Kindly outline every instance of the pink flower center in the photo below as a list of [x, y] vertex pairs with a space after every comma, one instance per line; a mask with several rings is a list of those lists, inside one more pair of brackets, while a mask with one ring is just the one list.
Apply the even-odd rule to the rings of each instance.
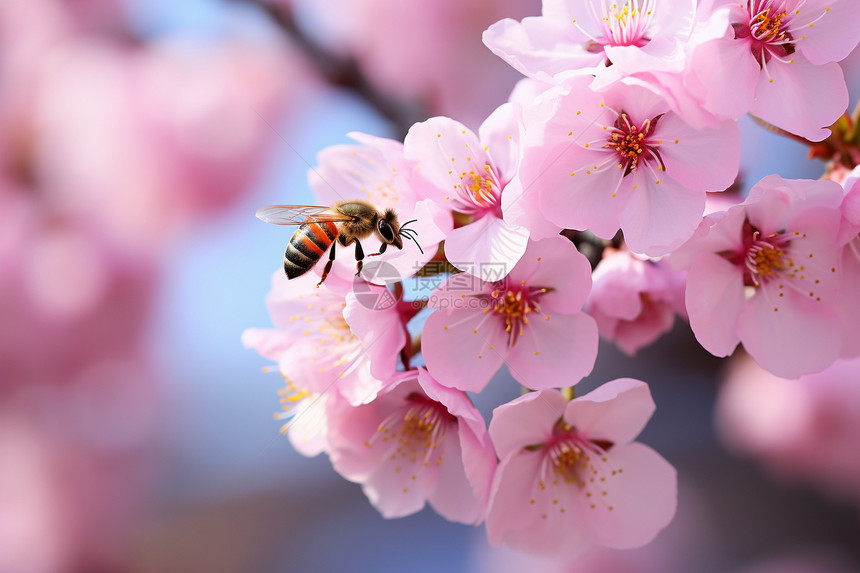
[[638, 168], [640, 161], [646, 163], [650, 162], [657, 164], [657, 170], [665, 170], [665, 166], [658, 150], [661, 141], [654, 139], [653, 132], [662, 114], [652, 119], [647, 119], [638, 126], [632, 123], [626, 113], [622, 111], [616, 121], [613, 129], [604, 148], [613, 150], [617, 153], [619, 169], [624, 169], [624, 176], [628, 175]]
[[[311, 392], [296, 387], [289, 378], [282, 373], [281, 374], [285, 382], [285, 387], [277, 391], [280, 397], [281, 411], [274, 414], [275, 420], [287, 420], [292, 419], [297, 412], [296, 407], [301, 408], [300, 404], [306, 399], [314, 396]], [[292, 423], [285, 423], [280, 430], [281, 434], [286, 434], [290, 428]], [[264, 369], [267, 373], [270, 369]]]
[[459, 176], [461, 183], [454, 186], [457, 191], [457, 210], [463, 213], [481, 216], [491, 211], [498, 216], [501, 216], [500, 200], [502, 187], [496, 174], [490, 165], [484, 164], [482, 168], [477, 168], [462, 172]]
[[650, 40], [647, 34], [653, 17], [656, 0], [627, 0], [620, 4], [616, 1], [609, 3], [601, 2], [601, 14], [597, 14], [593, 3], [589, 3], [594, 17], [601, 25], [602, 37], [595, 39], [597, 43], [610, 46], [634, 46], [641, 47], [647, 44]]
[[726, 252], [720, 253], [735, 264], [744, 267], [744, 282], [745, 286], [757, 287], [774, 279], [786, 272], [792, 273], [795, 263], [787, 253], [791, 245], [792, 236], [784, 230], [763, 237], [761, 232], [752, 225], [749, 220], [745, 220], [742, 232], [743, 246], [740, 252]]
[[749, 220], [745, 220], [742, 230], [742, 247], [736, 251], [725, 251], [718, 254], [743, 269], [744, 285], [748, 288], [747, 295], [752, 297], [758, 289], [768, 289], [772, 294], [775, 312], [779, 310], [782, 301], [790, 289], [814, 301], [821, 301], [820, 288], [829, 282], [829, 276], [836, 272], [836, 268], [820, 264], [805, 233], [797, 230], [792, 231], [782, 230], [766, 235], [751, 224]]
[[[393, 412], [381, 422], [377, 429], [377, 434], [365, 444], [369, 446], [379, 437], [385, 442], [396, 440], [396, 449], [392, 454], [392, 459], [405, 458], [412, 462], [417, 462], [419, 458], [423, 460], [425, 467], [431, 463], [434, 452], [443, 441], [447, 431], [451, 426], [457, 424], [457, 418], [449, 413], [443, 405], [417, 392], [414, 392], [405, 397], [405, 404]], [[440, 454], [435, 461], [435, 465], [440, 465], [443, 458]]]
[[[566, 509], [561, 501], [568, 498], [559, 488], [565, 488], [572, 484], [576, 485], [585, 497], [591, 509], [602, 508], [610, 511], [614, 509], [609, 500], [608, 481], [622, 473], [624, 468], [611, 466], [607, 454], [614, 446], [613, 442], [600, 439], [591, 440], [582, 435], [576, 428], [569, 425], [562, 419], [555, 424], [552, 436], [544, 443], [527, 446], [525, 450], [542, 452], [543, 456], [537, 484], [530, 503], [544, 509], [548, 507], [559, 514], [564, 514]], [[545, 495], [553, 496], [548, 503], [536, 504], [538, 497]], [[551, 514], [545, 513], [541, 517], [546, 520]]]
[[499, 285], [490, 293], [491, 305], [483, 312], [492, 312], [503, 318], [505, 322], [505, 330], [508, 334], [508, 347], [513, 346], [519, 336], [522, 336], [524, 327], [529, 324], [529, 315], [534, 312], [540, 312], [540, 307], [537, 301], [541, 295], [547, 292], [546, 288], [527, 289], [510, 287], [505, 290]]
[[546, 459], [551, 467], [555, 477], [569, 483], [576, 483], [581, 486], [585, 485], [581, 473], [594, 468], [592, 463], [592, 456], [601, 457], [612, 448], [613, 443], [605, 440], [598, 440], [590, 441], [581, 436], [578, 431], [563, 420], [559, 420], [554, 427], [552, 439], [545, 445]]
[[746, 266], [751, 281], [757, 286], [761, 280], [768, 280], [774, 278], [777, 273], [795, 265], [792, 260], [787, 258], [785, 252], [779, 245], [787, 239], [782, 235], [776, 233], [764, 239], [760, 239], [760, 233], [755, 231], [751, 245], [747, 251]]
[[793, 32], [797, 32], [791, 26], [792, 21], [799, 11], [791, 11], [787, 9], [784, 0], [747, 0], [747, 5], [742, 17], [742, 22], [733, 23], [736, 39], [748, 38], [750, 42], [750, 49], [756, 59], [763, 68], [772, 57], [783, 62], [791, 61], [787, 57], [795, 52]]

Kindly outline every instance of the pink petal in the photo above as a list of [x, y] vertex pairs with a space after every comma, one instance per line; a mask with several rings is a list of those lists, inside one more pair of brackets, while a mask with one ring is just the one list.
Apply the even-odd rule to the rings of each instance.
[[465, 472], [459, 438], [452, 428], [444, 441], [444, 457], [438, 467], [438, 480], [434, 483], [427, 482], [425, 494], [429, 503], [438, 514], [450, 521], [469, 524], [477, 523], [483, 515], [483, 505], [475, 496], [471, 485]]
[[380, 413], [379, 404], [371, 404], [354, 407], [350, 406], [338, 408], [328, 416], [331, 423], [328, 433], [328, 439], [331, 446], [330, 456], [334, 469], [346, 479], [358, 483], [368, 480], [373, 474], [380, 460], [384, 458], [390, 447], [381, 440], [375, 440], [369, 448], [363, 443], [375, 435], [380, 421]]
[[407, 159], [415, 161], [421, 174], [438, 188], [439, 196], [454, 192], [461, 182], [460, 174], [474, 169], [476, 165], [490, 164], [489, 157], [476, 135], [464, 125], [452, 119], [440, 116], [431, 118], [423, 122], [414, 124], [406, 135], [404, 142], [404, 154]]
[[740, 157], [739, 131], [736, 122], [732, 121], [723, 122], [719, 129], [693, 129], [673, 113], [665, 114], [659, 121], [655, 135], [663, 138], [663, 144], [658, 149], [664, 161], [667, 174], [688, 189], [699, 191], [720, 191], [732, 185], [737, 175]]
[[588, 39], [586, 37], [578, 38], [579, 32], [574, 28], [568, 28], [549, 18], [541, 17], [529, 17], [520, 22], [510, 19], [505, 19], [495, 23], [484, 32], [482, 38], [484, 44], [492, 51], [519, 72], [527, 76], [549, 81], [554, 75], [565, 71], [598, 65], [602, 60], [602, 54], [596, 55], [585, 51], [579, 43]]
[[567, 315], [551, 313], [544, 317], [536, 316], [522, 330], [523, 335], [518, 337], [505, 360], [512, 376], [522, 384], [536, 390], [574, 385], [591, 372], [597, 355], [598, 337], [597, 327], [593, 318], [584, 314]]
[[628, 246], [633, 252], [650, 256], [661, 256], [667, 254], [689, 239], [701, 221], [705, 203], [705, 193], [694, 192], [682, 186], [668, 175], [657, 180], [653, 179], [650, 174], [637, 177], [638, 188], [631, 195], [628, 202], [618, 216]]
[[323, 395], [306, 398], [294, 406], [292, 417], [287, 423], [289, 428], [287, 435], [294, 448], [301, 454], [308, 457], [312, 457], [329, 450], [327, 437], [328, 421], [326, 414], [326, 406], [332, 395]]
[[626, 251], [618, 251], [603, 258], [598, 264], [593, 274], [594, 284], [585, 308], [590, 315], [593, 309], [606, 309], [615, 318], [625, 320], [632, 320], [639, 316], [642, 311], [642, 302], [641, 293], [649, 289], [647, 267], [650, 263], [639, 260]]
[[387, 519], [402, 517], [418, 512], [426, 505], [426, 494], [423, 485], [431, 477], [421, 474], [421, 481], [411, 479], [412, 474], [408, 469], [397, 472], [390, 464], [381, 464], [370, 478], [362, 484], [362, 489], [371, 504]]
[[428, 299], [428, 308], [445, 310], [460, 309], [469, 309], [475, 311], [481, 311], [488, 306], [483, 299], [491, 289], [491, 285], [468, 273], [457, 273], [446, 279], [435, 289]]
[[613, 442], [617, 446], [627, 444], [635, 439], [644, 428], [656, 408], [647, 384], [638, 380], [624, 378], [608, 382], [583, 396], [576, 398], [567, 405], [564, 418], [571, 425], [577, 428], [588, 440], [604, 439]]
[[772, 124], [813, 141], [821, 141], [831, 133], [826, 128], [835, 122], [848, 106], [848, 94], [841, 67], [834, 62], [818, 66], [811, 64], [803, 57], [797, 57], [790, 63], [783, 63], [773, 60], [768, 64], [767, 73], [762, 73], [756, 91], [757, 99], [750, 109], [750, 113]]
[[604, 50], [608, 59], [613, 63], [613, 67], [618, 66], [618, 71], [622, 75], [629, 75], [642, 71], [657, 72], [661, 71], [679, 73], [684, 70], [685, 56], [683, 45], [669, 38], [654, 37], [643, 49], [636, 46], [605, 46]]
[[567, 402], [558, 390], [545, 390], [526, 394], [494, 409], [492, 419], [489, 425], [489, 433], [499, 458], [504, 461], [525, 446], [543, 443], [551, 435], [554, 424], [563, 417]]
[[732, 29], [727, 26], [729, 36], [704, 43], [696, 47], [692, 57], [690, 67], [701, 92], [700, 97], [710, 111], [724, 118], [738, 118], [744, 115], [753, 104], [761, 70], [750, 50], [749, 42], [734, 39]]
[[[588, 541], [585, 525], [572, 510], [561, 515], [553, 506], [549, 495], [537, 496], [540, 464], [542, 460], [542, 451], [528, 452], [524, 451], [501, 463], [497, 471], [487, 519], [487, 531], [490, 543], [496, 545], [506, 542], [513, 547], [530, 552], [556, 555], [560, 554], [569, 555], [577, 553], [584, 549]], [[569, 508], [573, 505], [570, 501], [573, 487], [564, 487], [559, 493], [561, 505]]]
[[[831, 212], [833, 218], [842, 201], [843, 189], [835, 181], [823, 180], [785, 179], [777, 175], [769, 175], [753, 186], [748, 197], [746, 210], [748, 218], [764, 234], [778, 232], [790, 225], [794, 227], [804, 224], [804, 218], [812, 217], [816, 219], [827, 214], [814, 209], [812, 215], [808, 212], [815, 207], [824, 207]], [[823, 224], [816, 220], [817, 234], [825, 234], [829, 237], [835, 237], [838, 225], [832, 221]]]
[[291, 339], [279, 330], [273, 329], [248, 328], [242, 334], [242, 342], [245, 348], [252, 348], [260, 355], [271, 360], [279, 360], [282, 353], [286, 351], [292, 343]]
[[[609, 123], [614, 123], [618, 113], [622, 110], [627, 113], [633, 123], [640, 126], [646, 119], [651, 119], [669, 111], [668, 104], [660, 94], [646, 85], [638, 84], [628, 84], [624, 83], [615, 86], [604, 94], [606, 105], [617, 113], [613, 114], [607, 114]], [[604, 131], [604, 138], [607, 138]]]
[[508, 274], [526, 250], [529, 234], [525, 228], [509, 224], [502, 219], [491, 215], [487, 215], [472, 223], [451, 231], [445, 242], [445, 253], [449, 262], [461, 270], [487, 281], [496, 281]]
[[620, 321], [616, 328], [614, 342], [621, 350], [630, 356], [634, 356], [639, 349], [653, 343], [662, 335], [670, 331], [674, 325], [675, 317], [674, 311], [663, 304], [646, 310], [636, 321]]
[[664, 0], [652, 21], [650, 30], [653, 36], [666, 37], [676, 37], [680, 39], [686, 39], [692, 30], [696, 13], [696, 0]]
[[536, 240], [557, 236], [562, 229], [560, 226], [553, 224], [545, 218], [539, 207], [539, 194], [537, 189], [533, 187], [524, 190], [521, 175], [517, 174], [512, 181], [507, 184], [502, 194], [501, 206], [504, 220], [513, 225], [520, 226], [528, 229], [531, 239]]
[[680, 269], [688, 268], [704, 253], [712, 253], [725, 251], [734, 252], [742, 249], [741, 232], [746, 216], [746, 210], [742, 207], [734, 207], [725, 212], [719, 212], [707, 215], [694, 233], [693, 237], [673, 253], [670, 258], [673, 268]]
[[[819, 65], [824, 63], [840, 61], [849, 55], [857, 45], [860, 37], [856, 23], [860, 20], [860, 3], [849, 0], [809, 0], [801, 8], [804, 18], [794, 20], [800, 23], [806, 21], [814, 21], [813, 27], [808, 29], [801, 40], [796, 41], [796, 45], [803, 54], [811, 63]], [[827, 10], [822, 19], [818, 17]]]
[[643, 444], [632, 443], [613, 447], [607, 455], [609, 466], [618, 473], [608, 476], [599, 488], [600, 495], [594, 487], [594, 508], [585, 509], [584, 521], [594, 540], [603, 545], [618, 549], [639, 547], [648, 543], [665, 527], [671, 522], [675, 514], [677, 503], [677, 472], [662, 456]]
[[480, 311], [466, 310], [437, 310], [428, 317], [422, 336], [422, 353], [429, 371], [438, 382], [446, 386], [466, 391], [480, 392], [502, 365], [507, 337], [503, 326], [495, 316], [489, 316]]
[[473, 495], [481, 505], [481, 518], [485, 514], [494, 474], [497, 467], [497, 457], [482, 419], [481, 433], [477, 434], [461, 420], [459, 427], [459, 436], [462, 452], [462, 461], [466, 475], [471, 485]]
[[519, 105], [505, 102], [490, 114], [480, 127], [478, 132], [480, 141], [485, 145], [500, 176], [502, 185], [511, 180], [516, 172], [519, 161], [520, 149], [520, 139], [521, 109]]
[[740, 269], [719, 255], [704, 252], [691, 266], [687, 279], [686, 304], [691, 327], [701, 345], [712, 354], [716, 356], [729, 356], [740, 341], [735, 325], [745, 305], [743, 275]]
[[627, 188], [622, 180], [622, 173], [614, 165], [595, 171], [592, 166], [608, 159], [608, 154], [603, 152], [587, 152], [578, 147], [572, 148], [566, 144], [556, 148], [547, 154], [551, 162], [542, 167], [539, 184], [541, 189], [540, 208], [545, 217], [554, 224], [566, 228], [582, 230], [588, 229], [601, 238], [610, 239], [619, 230], [618, 211], [622, 209]]
[[[860, 317], [860, 298], [854, 289], [845, 289], [844, 300], [840, 308], [843, 327], [843, 346], [840, 357], [851, 357], [860, 356]], [[857, 238], [854, 245], [846, 245], [843, 250], [842, 266], [842, 279], [844, 285], [860, 285], [860, 257], [857, 253]]]
[[783, 378], [796, 378], [801, 375], [821, 371], [832, 363], [839, 355], [842, 343], [839, 319], [831, 309], [824, 307], [802, 294], [788, 288], [783, 299], [777, 299], [775, 292], [769, 292], [765, 285], [748, 302], [747, 307], [738, 320], [738, 332], [745, 348], [761, 367]]
[[458, 432], [462, 454], [462, 460], [466, 475], [476, 498], [481, 502], [483, 508], [486, 504], [493, 474], [496, 467], [496, 455], [488, 434], [486, 424], [481, 414], [472, 404], [469, 398], [464, 392], [448, 388], [436, 382], [424, 368], [418, 368], [418, 382], [429, 398], [443, 404], [451, 414], [458, 417]]
[[343, 316], [353, 333], [360, 339], [369, 359], [372, 376], [382, 381], [388, 380], [396, 370], [397, 358], [406, 343], [406, 331], [395, 306], [385, 309], [376, 309], [369, 306], [368, 302], [375, 303], [382, 299], [384, 294], [391, 294], [386, 288], [376, 285], [362, 284], [367, 290], [363, 292], [358, 291], [347, 294]]

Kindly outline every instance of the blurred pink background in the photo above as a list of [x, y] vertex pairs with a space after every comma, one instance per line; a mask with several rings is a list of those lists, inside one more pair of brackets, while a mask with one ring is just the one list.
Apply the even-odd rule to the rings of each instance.
[[[680, 511], [674, 523], [649, 547], [629, 552], [595, 553], [577, 564], [543, 563], [486, 545], [484, 530], [447, 523], [429, 510], [403, 520], [385, 521], [369, 506], [358, 487], [336, 476], [325, 457], [306, 459], [294, 452], [273, 419], [281, 378], [260, 372], [265, 360], [240, 345], [244, 328], [270, 324], [263, 301], [290, 234], [253, 218], [257, 206], [273, 203], [314, 203], [305, 175], [321, 148], [346, 141], [350, 130], [400, 138], [411, 123], [441, 113], [475, 127], [507, 97], [518, 76], [480, 44], [481, 31], [498, 19], [539, 13], [539, 0], [351, 0], [255, 2], [248, 0], [4, 0], [0, 7], [0, 573], [403, 571], [786, 572], [844, 572], [860, 570], [857, 429], [860, 395], [842, 380], [804, 406], [823, 410], [845, 399], [848, 419], [829, 458], [819, 454], [820, 440], [836, 440], [790, 424], [799, 411], [785, 386], [741, 386], [755, 397], [738, 394], [738, 368], [731, 371], [732, 394], [721, 396], [718, 434], [713, 423], [722, 363], [700, 350], [684, 325], [634, 359], [605, 344], [584, 390], [621, 375], [649, 381], [658, 410], [642, 437], [680, 470]], [[767, 174], [818, 178], [823, 165], [804, 160], [805, 149], [743, 121], [745, 187]], [[486, 414], [519, 391], [503, 372], [475, 404]], [[757, 399], [767, 406], [772, 426], [762, 429], [742, 407]], [[860, 55], [844, 62], [852, 94], [860, 93]], [[792, 426], [796, 442], [764, 438]]]

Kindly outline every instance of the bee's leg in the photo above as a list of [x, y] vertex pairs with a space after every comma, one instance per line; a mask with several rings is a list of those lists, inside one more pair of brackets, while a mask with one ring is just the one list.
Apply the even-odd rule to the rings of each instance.
[[321, 279], [317, 285], [316, 284], [317, 288], [325, 281], [331, 269], [333, 262], [335, 259], [337, 241], [332, 243], [331, 250], [330, 249], [329, 259], [326, 264], [322, 275]]
[[355, 243], [355, 257], [357, 262], [356, 267], [356, 276], [360, 275], [360, 273], [363, 267], [363, 260], [365, 256], [363, 249], [360, 243], [357, 239], [352, 239]]
[[378, 252], [376, 253], [372, 253], [366, 256], [377, 256], [383, 254], [386, 250], [388, 243], [382, 243]]

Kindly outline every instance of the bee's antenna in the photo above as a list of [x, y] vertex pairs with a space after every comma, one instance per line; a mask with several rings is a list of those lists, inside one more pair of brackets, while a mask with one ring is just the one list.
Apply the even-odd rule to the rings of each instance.
[[417, 219], [413, 219], [406, 222], [400, 225], [400, 232], [404, 231], [402, 230], [412, 231], [417, 233], [416, 231], [409, 229], [403, 229], [409, 224], [417, 221]]
[[409, 224], [417, 221], [417, 219], [413, 219], [401, 224], [399, 229], [398, 234], [414, 242], [423, 256], [424, 252], [420, 245], [417, 241], [415, 237], [418, 233], [415, 229], [410, 229], [404, 228]]

